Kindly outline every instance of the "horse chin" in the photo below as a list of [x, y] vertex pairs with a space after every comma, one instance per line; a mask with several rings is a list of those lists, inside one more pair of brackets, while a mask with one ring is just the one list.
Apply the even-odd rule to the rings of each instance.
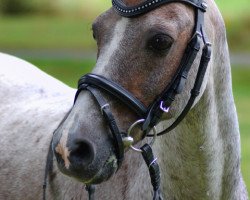
[[86, 181], [82, 181], [86, 184], [99, 184], [108, 180], [114, 175], [118, 168], [117, 164], [117, 160], [115, 156], [111, 156], [105, 163], [103, 167], [93, 176], [94, 177]]
[[[76, 180], [85, 184], [99, 184], [108, 180], [112, 177], [117, 170], [118, 169], [117, 160], [115, 155], [110, 155], [110, 156], [103, 165], [102, 167], [96, 170], [95, 166], [89, 166], [89, 169], [79, 169], [79, 167], [73, 166], [69, 166], [69, 168], [65, 168], [65, 165], [59, 162], [58, 165], [59, 170], [64, 174], [72, 178], [76, 179]], [[95, 174], [93, 171], [94, 167], [95, 169]], [[101, 165], [100, 163], [99, 167]]]

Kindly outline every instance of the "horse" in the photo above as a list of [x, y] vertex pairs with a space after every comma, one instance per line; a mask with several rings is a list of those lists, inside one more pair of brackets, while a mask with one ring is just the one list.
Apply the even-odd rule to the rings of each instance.
[[[2, 119], [0, 124], [1, 130], [1, 144], [0, 199], [33, 199], [42, 198], [42, 184], [48, 148], [54, 151], [53, 167], [48, 172], [48, 190], [46, 195], [48, 199], [87, 199], [87, 193], [84, 189], [84, 184], [97, 184], [95, 195], [96, 199], [152, 199], [149, 172], [140, 154], [132, 151], [129, 147], [139, 150], [130, 144], [124, 147], [125, 154], [122, 162], [118, 158], [116, 142], [119, 140], [103, 117], [108, 109], [116, 121], [115, 127], [126, 133], [129, 127], [133, 127], [130, 139], [134, 138], [133, 145], [140, 145], [152, 141], [145, 137], [144, 131], [148, 135], [150, 130], [142, 131], [139, 125], [147, 120], [138, 121], [138, 113], [104, 90], [87, 87], [85, 79], [96, 81], [119, 84], [126, 91], [133, 95], [134, 105], [141, 108], [149, 107], [176, 75], [186, 48], [192, 38], [197, 17], [194, 7], [185, 1], [175, 1], [166, 3], [138, 16], [129, 18], [121, 16], [120, 12], [129, 13], [126, 7], [139, 9], [137, 5], [151, 6], [140, 0], [124, 0], [122, 4], [124, 9], [119, 9], [120, 1], [114, 1], [114, 6], [97, 18], [93, 24], [93, 35], [98, 47], [97, 61], [92, 74], [79, 81], [79, 88], [73, 105], [75, 90], [68, 87], [23, 61], [7, 55], [0, 54], [1, 63], [4, 67], [0, 75], [1, 107]], [[204, 20], [204, 31], [212, 45], [211, 60], [208, 64], [200, 90], [188, 113], [176, 127], [168, 133], [156, 138], [152, 147], [161, 171], [161, 193], [163, 199], [211, 199], [244, 200], [249, 199], [240, 169], [240, 138], [238, 121], [232, 91], [230, 63], [224, 23], [219, 11], [213, 0], [208, 0]], [[177, 95], [169, 108], [161, 107], [164, 112], [158, 119], [158, 123], [152, 125], [153, 132], [160, 132], [173, 123], [184, 110], [198, 71], [202, 54], [200, 50], [191, 67], [185, 84], [181, 84], [181, 93]], [[95, 73], [97, 79], [91, 79]], [[139, 99], [140, 104], [134, 99]]]

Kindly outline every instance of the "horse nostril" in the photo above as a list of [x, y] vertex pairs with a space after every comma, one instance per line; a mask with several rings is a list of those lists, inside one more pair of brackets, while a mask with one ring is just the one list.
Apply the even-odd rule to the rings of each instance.
[[74, 147], [70, 154], [70, 160], [71, 164], [76, 166], [76, 165], [80, 167], [82, 166], [86, 166], [90, 164], [94, 159], [95, 153], [94, 148], [92, 144], [85, 140], [77, 140], [74, 145]]

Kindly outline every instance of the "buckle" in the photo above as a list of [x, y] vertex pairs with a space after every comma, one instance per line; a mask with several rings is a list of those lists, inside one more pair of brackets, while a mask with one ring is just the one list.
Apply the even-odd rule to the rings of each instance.
[[160, 106], [160, 108], [163, 112], [168, 113], [170, 109], [170, 107], [165, 107], [164, 102], [165, 101], [161, 101]]
[[103, 112], [104, 109], [109, 107], [109, 104], [108, 103], [102, 106], [101, 105], [101, 110], [102, 116], [103, 114], [104, 110]]

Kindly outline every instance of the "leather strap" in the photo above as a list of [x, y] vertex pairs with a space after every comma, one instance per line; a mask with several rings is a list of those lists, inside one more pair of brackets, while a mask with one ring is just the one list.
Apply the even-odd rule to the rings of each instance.
[[160, 170], [159, 166], [157, 162], [157, 158], [154, 157], [152, 149], [149, 144], [145, 144], [145, 145], [141, 147], [142, 153], [143, 158], [148, 168], [151, 180], [151, 185], [152, 183], [154, 193], [153, 200], [163, 200], [160, 189], [160, 182], [161, 178], [160, 177]]
[[170, 107], [175, 98], [176, 95], [181, 93], [185, 85], [188, 74], [193, 63], [195, 58], [196, 58], [197, 54], [200, 49], [200, 36], [199, 34], [195, 34], [192, 38], [187, 47], [184, 54], [179, 67], [179, 70], [174, 77], [171, 82], [164, 90], [154, 102], [149, 109], [145, 122], [143, 125], [142, 129], [145, 130], [150, 129], [158, 123], [163, 113], [163, 112], [160, 107], [161, 102], [164, 102], [164, 106], [166, 107]]
[[[162, 103], [166, 107], [170, 107], [175, 98], [176, 95], [182, 92], [189, 72], [192, 65], [200, 49], [200, 43], [202, 38], [206, 48], [209, 46], [205, 35], [203, 31], [204, 23], [204, 13], [206, 10], [206, 4], [201, 0], [184, 1], [196, 5], [196, 21], [194, 29], [194, 34], [187, 46], [187, 47], [181, 61], [178, 71], [174, 77], [171, 82], [163, 91], [152, 103], [149, 108], [145, 108], [145, 106], [129, 92], [122, 87], [116, 83], [101, 76], [93, 74], [88, 74], [82, 77], [79, 81], [79, 88], [85, 84], [91, 85], [97, 88], [105, 91], [117, 98], [124, 103], [134, 111], [141, 118], [146, 119], [141, 129], [146, 133], [159, 122], [164, 112], [160, 106]], [[195, 84], [195, 90], [194, 89], [190, 98], [186, 106], [181, 114], [173, 124], [168, 128], [160, 133], [161, 134], [165, 133], [171, 130], [179, 124], [183, 119], [191, 108], [194, 102], [197, 95], [194, 95], [194, 91], [198, 91], [197, 89], [199, 89], [203, 80], [204, 76], [200, 76], [201, 74], [205, 73], [209, 60], [207, 62], [201, 61], [206, 59], [205, 57], [209, 58], [211, 54], [211, 50], [204, 50], [199, 68], [202, 73], [198, 72], [196, 82], [200, 82], [199, 84]], [[154, 0], [155, 4], [160, 5], [164, 2], [165, 3], [175, 2], [177, 1], [167, 0], [158, 1]], [[128, 9], [131, 9], [131, 7], [127, 7], [119, 0], [114, 0], [113, 3], [120, 4]], [[75, 102], [80, 91], [78, 90], [75, 99]], [[144, 6], [151, 1], [147, 1], [143, 3]], [[150, 10], [154, 8], [153, 4]]]
[[104, 118], [110, 129], [114, 139], [115, 139], [115, 152], [116, 152], [118, 168], [120, 167], [122, 162], [124, 158], [124, 148], [122, 138], [122, 134], [121, 134], [114, 118], [110, 109], [110, 107], [109, 105], [102, 95], [99, 90], [98, 90], [94, 87], [90, 86], [86, 84], [80, 84], [80, 85], [76, 94], [75, 100], [76, 100], [80, 92], [84, 90], [88, 90], [94, 97], [100, 108]]
[[[200, 64], [196, 78], [193, 88], [190, 93], [191, 93], [189, 100], [182, 112], [176, 120], [167, 128], [157, 134], [159, 136], [167, 133], [176, 128], [179, 123], [183, 120], [188, 113], [192, 106], [196, 98], [200, 93], [200, 91], [202, 84], [207, 68], [209, 62], [211, 57], [211, 46], [208, 44], [206, 44], [203, 49], [203, 51], [201, 59]], [[146, 136], [153, 137], [153, 135], [149, 134]]]
[[120, 15], [124, 17], [135, 17], [146, 13], [164, 4], [170, 3], [173, 2], [179, 2], [189, 4], [199, 9], [204, 10], [204, 6], [202, 3], [204, 2], [201, 0], [159, 0], [146, 0], [146, 1], [135, 6], [127, 6], [120, 0], [112, 0], [112, 2], [113, 6], [118, 13]]
[[[94, 87], [105, 91], [112, 95], [116, 98], [123, 102], [123, 103], [129, 107], [140, 117], [144, 117], [147, 112], [147, 108], [137, 99], [128, 91], [116, 83], [110, 80], [109, 80], [102, 76], [94, 74], [89, 73], [81, 77], [78, 83], [78, 89], [82, 85], [87, 84]], [[78, 90], [77, 93], [75, 97], [75, 101], [76, 101], [78, 94]]]
[[[204, 26], [204, 11], [197, 8], [196, 13], [196, 22], [194, 30], [194, 34], [187, 47], [184, 54], [180, 65], [179, 70], [176, 75], [168, 86], [154, 103], [151, 107], [148, 115], [143, 126], [143, 130], [150, 129], [158, 123], [161, 117], [164, 112], [160, 107], [160, 103], [163, 102], [165, 107], [170, 107], [175, 98], [176, 95], [181, 93], [184, 87], [188, 74], [193, 63], [200, 49], [200, 43], [202, 39], [206, 47], [208, 43], [206, 37], [202, 30]], [[186, 115], [191, 108], [196, 97], [191, 96], [189, 101], [187, 105], [181, 114], [178, 118], [173, 124], [174, 126], [167, 128], [164, 133], [168, 132], [178, 125]], [[202, 62], [198, 68], [207, 68], [203, 66], [200, 66], [206, 64]], [[197, 73], [198, 77], [201, 74]], [[199, 77], [202, 78], [202, 82], [204, 77]], [[204, 53], [203, 56], [207, 56]]]
[[93, 185], [86, 185], [85, 189], [88, 193], [88, 197], [90, 197], [87, 199], [91, 200], [95, 200], [95, 186]]
[[[184, 118], [192, 106], [196, 98], [199, 94], [200, 90], [211, 55], [211, 46], [207, 39], [204, 30], [204, 13], [207, 7], [206, 3], [202, 0], [148, 0], [136, 6], [127, 7], [121, 0], [112, 0], [113, 6], [120, 15], [126, 17], [134, 17], [148, 12], [164, 4], [174, 2], [180, 2], [190, 4], [196, 8], [196, 23], [194, 29], [194, 34], [186, 49], [180, 64], [178, 71], [171, 82], [155, 100], [148, 109], [129, 92], [116, 83], [101, 76], [93, 74], [89, 74], [85, 75], [79, 80], [77, 94], [76, 92], [74, 103], [76, 101], [81, 91], [88, 90], [93, 95], [101, 109], [103, 115], [108, 125], [115, 140], [115, 149], [118, 162], [118, 168], [120, 167], [124, 157], [124, 148], [122, 138], [122, 134], [118, 128], [109, 106], [99, 90], [103, 90], [112, 95], [124, 103], [134, 111], [137, 115], [145, 120], [142, 129], [146, 132], [158, 123], [164, 111], [160, 108], [160, 104], [163, 103], [165, 107], [169, 107], [175, 98], [175, 95], [181, 93], [184, 87], [188, 74], [200, 48], [200, 41], [202, 37], [204, 45], [201, 59], [194, 85], [188, 102], [181, 114], [171, 126], [157, 134], [162, 135], [174, 129]], [[154, 191], [154, 195], [153, 200], [162, 200], [160, 189], [160, 170], [150, 146], [146, 144], [141, 148], [143, 157], [149, 169], [152, 184]], [[52, 170], [53, 164], [53, 154], [51, 146], [50, 146], [47, 157], [43, 188], [43, 199], [46, 200], [46, 190], [48, 174]], [[94, 186], [87, 186], [87, 190], [89, 194], [89, 199], [94, 199]]]
[[51, 173], [53, 169], [53, 156], [52, 143], [52, 139], [51, 139], [49, 147], [47, 154], [46, 164], [45, 169], [44, 175], [43, 190], [43, 200], [46, 200], [46, 195], [48, 180], [49, 173]]

